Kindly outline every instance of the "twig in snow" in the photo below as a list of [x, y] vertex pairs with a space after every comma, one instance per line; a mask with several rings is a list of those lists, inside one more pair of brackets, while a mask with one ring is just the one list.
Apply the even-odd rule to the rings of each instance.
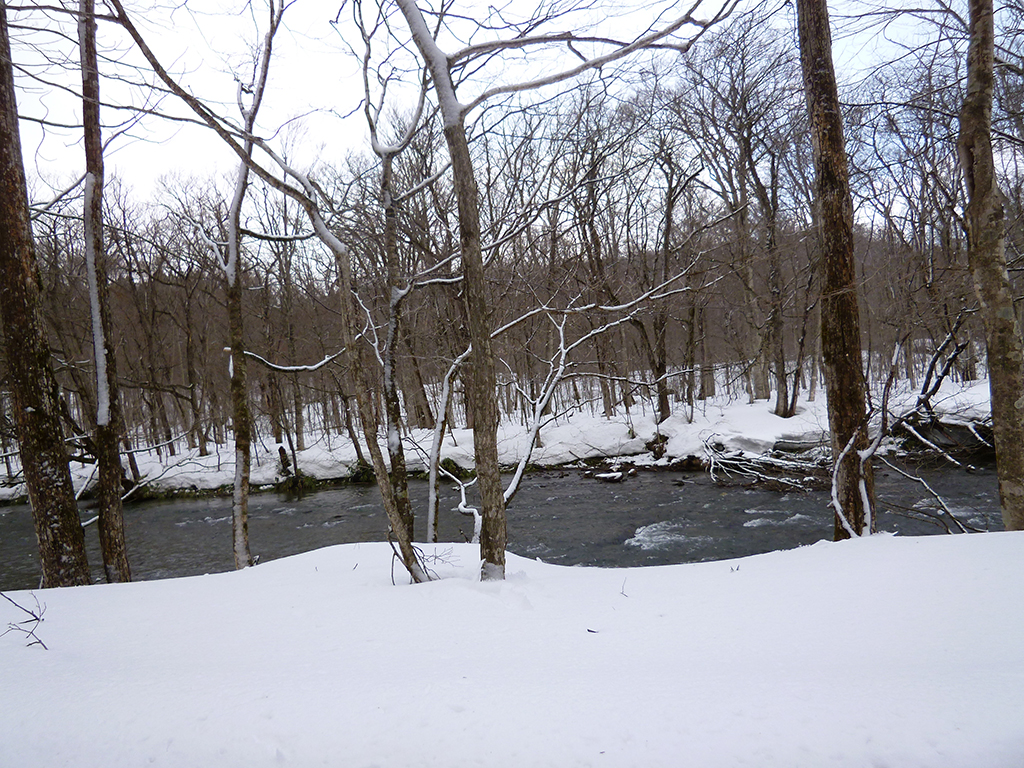
[[18, 609], [30, 617], [20, 622], [10, 622], [5, 632], [0, 632], [0, 636], [13, 632], [21, 633], [31, 640], [26, 647], [37, 645], [48, 651], [48, 648], [44, 642], [37, 636], [36, 632], [45, 612], [45, 605], [41, 605], [33, 592], [32, 597], [35, 603], [35, 610], [28, 609], [18, 603], [1, 591], [0, 596], [6, 600]]

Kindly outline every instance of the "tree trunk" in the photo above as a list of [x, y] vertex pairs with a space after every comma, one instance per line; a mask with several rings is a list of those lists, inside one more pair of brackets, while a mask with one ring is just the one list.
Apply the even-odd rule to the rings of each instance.
[[414, 517], [409, 493], [407, 467], [401, 435], [402, 425], [402, 413], [397, 381], [397, 349], [401, 328], [404, 294], [398, 285], [399, 279], [397, 228], [397, 205], [392, 193], [394, 155], [385, 152], [382, 156], [382, 194], [385, 217], [385, 254], [389, 303], [389, 315], [385, 349], [383, 353], [383, 395], [390, 470], [388, 474], [398, 519], [403, 527], [405, 536], [411, 541], [414, 537]]
[[479, 195], [467, 137], [462, 105], [458, 102], [447, 56], [437, 47], [421, 11], [412, 0], [398, 0], [398, 5], [410, 28], [414, 42], [425, 59], [440, 102], [445, 137], [451, 162], [454, 189], [458, 210], [463, 280], [462, 286], [473, 352], [469, 364], [470, 372], [468, 397], [474, 429], [474, 454], [481, 499], [482, 525], [480, 538], [481, 578], [491, 580], [504, 579], [507, 536], [504, 496], [501, 484], [497, 447], [498, 411], [496, 397], [496, 372], [491, 344], [480, 228]]
[[83, 91], [83, 122], [86, 168], [83, 222], [95, 359], [97, 398], [95, 443], [99, 472], [99, 510], [98, 531], [106, 579], [109, 583], [131, 581], [125, 541], [121, 495], [124, 472], [119, 449], [122, 421], [118, 398], [115, 350], [110, 338], [111, 323], [107, 297], [108, 282], [103, 234], [103, 203], [104, 169], [99, 100], [99, 78], [96, 45], [96, 26], [93, 0], [80, 0], [79, 36]]
[[186, 372], [189, 390], [189, 402], [192, 424], [191, 433], [201, 456], [208, 456], [207, 435], [202, 406], [201, 395], [201, 384], [196, 364], [195, 335], [190, 321], [186, 327]]
[[743, 141], [746, 147], [744, 151], [749, 167], [749, 175], [764, 218], [768, 273], [768, 316], [765, 324], [763, 354], [771, 357], [776, 387], [776, 403], [772, 412], [776, 415], [787, 419], [793, 415], [789, 408], [788, 380], [786, 370], [784, 306], [782, 271], [782, 260], [778, 242], [779, 182], [778, 157], [771, 156], [769, 176], [767, 186], [762, 180], [753, 159], [751, 150], [746, 144], [751, 140], [746, 136]]
[[960, 116], [959, 152], [969, 196], [964, 218], [968, 237], [968, 259], [985, 326], [995, 449], [1003, 519], [1006, 530], [1024, 530], [1024, 365], [1021, 332], [1014, 306], [1005, 257], [1003, 197], [997, 185], [991, 142], [991, 117], [994, 83], [994, 13], [992, 0], [971, 0], [967, 92]]
[[235, 274], [227, 286], [227, 303], [229, 326], [229, 343], [231, 351], [230, 390], [232, 409], [232, 419], [235, 447], [235, 470], [232, 500], [232, 549], [236, 570], [252, 565], [248, 539], [248, 504], [251, 469], [251, 446], [252, 432], [247, 390], [246, 374], [247, 370], [243, 330], [241, 275]]
[[716, 380], [714, 364], [708, 349], [708, 333], [705, 315], [705, 310], [702, 306], [698, 314], [699, 336], [700, 340], [701, 362], [700, 388], [699, 399], [704, 400], [712, 398], [716, 395]]
[[435, 418], [431, 408], [424, 381], [419, 359], [413, 347], [410, 331], [405, 327], [402, 334], [409, 356], [409, 360], [407, 380], [409, 383], [406, 389], [407, 408], [412, 414], [413, 425], [417, 428], [433, 430], [435, 423]]
[[[378, 422], [372, 400], [372, 389], [366, 375], [365, 343], [357, 345], [350, 318], [357, 317], [352, 290], [353, 282], [351, 264], [348, 259], [348, 253], [338, 241], [334, 240], [331, 245], [337, 266], [341, 307], [341, 343], [349, 351], [350, 373], [355, 391], [355, 398], [375, 477], [385, 511], [399, 550], [402, 561], [414, 582], [421, 583], [430, 579], [412, 542], [411, 510], [408, 519], [401, 514], [402, 504], [408, 505], [408, 499], [397, 499], [379, 444], [377, 432]], [[311, 216], [322, 231], [326, 231], [326, 226], [321, 219]], [[353, 442], [358, 444], [353, 434]]]
[[[306, 447], [305, 442], [305, 401], [302, 392], [300, 378], [297, 374], [292, 376], [294, 421], [294, 430], [295, 434], [296, 450], [300, 451], [304, 451]], [[291, 359], [294, 361], [298, 358], [293, 354]]]
[[0, 3], [0, 308], [15, 421], [22, 464], [38, 540], [44, 587], [89, 584], [90, 575], [60, 417], [56, 382], [53, 375], [48, 348], [38, 312], [39, 290], [22, 155], [5, 3]]
[[454, 185], [458, 203], [460, 236], [464, 277], [463, 288], [473, 352], [469, 362], [471, 391], [468, 399], [473, 412], [474, 453], [481, 498], [482, 525], [480, 539], [480, 555], [483, 562], [482, 576], [486, 579], [504, 579], [507, 534], [505, 508], [497, 450], [498, 411], [496, 397], [496, 375], [490, 336], [485, 290], [486, 286], [481, 247], [478, 192], [464, 124], [461, 118], [454, 124], [446, 126], [444, 132], [452, 162]]
[[853, 215], [841, 114], [831, 50], [827, 0], [797, 0], [798, 29], [802, 68], [810, 120], [816, 172], [816, 195], [821, 218], [820, 235], [823, 270], [821, 335], [833, 458], [836, 463], [834, 493], [838, 502], [834, 530], [836, 540], [870, 532], [873, 528], [874, 489], [870, 462], [862, 462], [857, 452], [867, 447], [865, 384], [862, 359], [853, 244]]

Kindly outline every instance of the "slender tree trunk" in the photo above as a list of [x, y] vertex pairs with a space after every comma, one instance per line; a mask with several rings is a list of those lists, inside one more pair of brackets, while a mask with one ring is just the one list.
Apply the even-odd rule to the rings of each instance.
[[967, 93], [960, 116], [959, 152], [969, 196], [965, 217], [968, 240], [968, 259], [985, 326], [995, 449], [1003, 519], [1006, 530], [1024, 530], [1024, 349], [1007, 270], [1005, 254], [1003, 197], [997, 185], [991, 142], [991, 117], [994, 83], [994, 13], [992, 0], [970, 0], [970, 32]]
[[435, 425], [435, 420], [427, 394], [419, 359], [413, 347], [411, 333], [404, 324], [401, 332], [409, 357], [409, 373], [406, 380], [411, 380], [407, 389], [407, 406], [412, 405], [406, 409], [414, 414], [414, 424], [417, 428], [426, 429], [433, 429]]
[[[294, 426], [296, 446], [296, 450], [300, 451], [304, 451], [306, 447], [304, 434], [306, 430], [305, 421], [305, 400], [302, 393], [300, 378], [298, 374], [292, 376], [294, 421]], [[293, 352], [292, 359], [294, 362], [297, 358]]]
[[705, 309], [701, 307], [698, 313], [698, 318], [701, 360], [700, 391], [698, 396], [700, 400], [706, 400], [712, 398], [716, 395], [716, 379], [714, 362], [708, 348], [708, 332]]
[[609, 364], [606, 351], [606, 343], [604, 335], [598, 335], [594, 342], [604, 417], [610, 420], [615, 414], [615, 407], [613, 391], [613, 383], [610, 379], [614, 375], [613, 370]]
[[90, 576], [82, 530], [70, 473], [61, 422], [57, 388], [51, 366], [50, 355], [39, 316], [39, 289], [20, 138], [5, 1], [0, 0], [0, 306], [13, 408], [23, 470], [39, 546], [43, 587], [89, 584]]
[[745, 152], [749, 167], [750, 178], [765, 220], [765, 234], [768, 269], [768, 315], [765, 326], [763, 351], [766, 358], [770, 355], [776, 384], [776, 403], [773, 411], [775, 415], [785, 418], [793, 416], [789, 406], [788, 378], [786, 372], [784, 303], [782, 273], [782, 260], [778, 242], [778, 212], [779, 208], [778, 193], [779, 186], [777, 157], [772, 156], [768, 184], [763, 183], [748, 146]]
[[119, 403], [115, 353], [110, 337], [111, 324], [107, 296], [108, 280], [103, 233], [103, 210], [104, 166], [100, 119], [99, 85], [94, 0], [80, 0], [79, 36], [83, 90], [83, 117], [86, 170], [84, 205], [84, 231], [96, 373], [97, 398], [95, 443], [99, 472], [99, 512], [98, 531], [107, 582], [126, 582], [131, 580], [125, 541], [121, 495], [124, 472], [119, 449], [122, 421]]
[[356, 316], [352, 292], [352, 280], [351, 265], [343, 248], [336, 243], [334, 252], [339, 278], [339, 292], [342, 305], [341, 340], [344, 346], [352, 351], [350, 355], [351, 375], [355, 388], [355, 397], [371, 463], [384, 508], [393, 533], [396, 539], [403, 563], [414, 582], [420, 583], [430, 580], [413, 545], [411, 512], [404, 518], [401, 511], [408, 500], [396, 497], [395, 490], [380, 448], [377, 435], [378, 423], [372, 400], [372, 390], [366, 376], [363, 346], [356, 343], [349, 318]]
[[[220, 260], [225, 277], [231, 354], [230, 387], [235, 448], [235, 470], [232, 501], [232, 548], [236, 570], [253, 565], [248, 537], [248, 503], [250, 486], [252, 426], [247, 387], [242, 298], [243, 294], [242, 259], [241, 209], [249, 186], [250, 169], [248, 160], [252, 158], [255, 143], [247, 138], [243, 143], [245, 157], [239, 163], [233, 195], [228, 211], [226, 226], [226, 259]], [[259, 57], [257, 78], [248, 93], [252, 103], [247, 107], [243, 104], [241, 87], [238, 104], [246, 135], [252, 134], [267, 82], [275, 35], [280, 23], [283, 6], [270, 4], [270, 23], [265, 34]]]
[[[655, 270], [655, 279], [664, 284], [670, 276], [670, 265], [672, 252], [671, 241], [675, 207], [683, 190], [683, 182], [677, 176], [670, 151], [663, 147], [658, 159], [666, 180], [665, 208], [662, 234], [660, 270]], [[654, 369], [658, 406], [657, 423], [662, 423], [671, 416], [671, 407], [668, 382], [667, 337], [669, 314], [665, 301], [660, 301], [653, 318], [654, 332]]]
[[401, 328], [404, 294], [398, 284], [399, 276], [397, 233], [397, 207], [392, 191], [394, 155], [385, 152], [382, 156], [382, 194], [385, 217], [385, 253], [389, 302], [389, 318], [384, 357], [384, 369], [383, 394], [390, 468], [388, 475], [390, 481], [398, 518], [404, 527], [404, 534], [411, 541], [414, 537], [414, 519], [408, 487], [407, 467], [401, 435], [402, 421], [401, 406], [397, 384], [397, 347]]
[[862, 463], [857, 452], [867, 447], [865, 384], [862, 359], [853, 244], [853, 215], [841, 114], [831, 50], [827, 0], [797, 0], [798, 29], [802, 68], [810, 120], [817, 182], [816, 192], [821, 218], [820, 235], [823, 270], [821, 335], [828, 403], [829, 421], [836, 481], [835, 495], [841, 510], [837, 510], [834, 531], [836, 540], [850, 536], [847, 526], [857, 535], [871, 532], [874, 523], [872, 511], [874, 500], [873, 478], [869, 461]]
[[192, 434], [200, 456], [208, 456], [207, 435], [204, 420], [201, 397], [201, 386], [195, 360], [196, 354], [194, 332], [190, 321], [186, 327], [186, 372], [189, 389], [189, 402], [192, 424]]
[[284, 441], [281, 411], [282, 410], [280, 386], [277, 374], [273, 371], [268, 371], [267, 378], [266, 393], [265, 397], [268, 410], [272, 436], [276, 445]]
[[351, 410], [348, 404], [350, 396], [343, 393], [340, 396], [340, 405], [343, 412], [345, 430], [353, 444], [354, 451], [357, 459], [357, 463], [360, 468], [370, 466], [364, 455], [353, 423]]
[[[697, 389], [697, 357], [698, 335], [698, 310], [696, 298], [692, 293], [688, 298], [688, 305], [686, 309], [687, 323], [686, 341], [684, 356], [684, 366], [685, 370], [683, 400], [687, 408], [687, 421], [692, 423]], [[689, 278], [687, 282], [688, 287], [692, 287], [692, 282]]]

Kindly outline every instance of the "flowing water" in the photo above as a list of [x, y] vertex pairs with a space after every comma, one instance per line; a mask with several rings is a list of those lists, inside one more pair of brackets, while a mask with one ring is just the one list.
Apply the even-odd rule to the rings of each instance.
[[[739, 486], [719, 487], [704, 473], [642, 472], [622, 483], [605, 483], [573, 470], [529, 474], [508, 512], [509, 550], [520, 555], [568, 565], [637, 566], [732, 558], [813, 543], [832, 536], [832, 516], [826, 491], [783, 493]], [[125, 507], [126, 537], [134, 579], [154, 579], [226, 571], [232, 568], [230, 498], [138, 502]], [[252, 553], [265, 561], [339, 543], [385, 540], [387, 525], [375, 485], [354, 485], [311, 493], [298, 500], [266, 493], [251, 497], [249, 530]], [[947, 467], [918, 469], [956, 515], [981, 530], [1001, 530], [996, 479], [991, 466], [971, 472]], [[39, 569], [29, 507], [21, 505], [0, 508], [0, 590], [37, 588]], [[933, 497], [923, 488], [882, 467], [875, 473], [880, 506], [879, 529], [910, 535], [943, 533], [942, 527], [896, 514], [913, 508], [935, 510]], [[474, 528], [472, 519], [454, 511], [458, 497], [447, 487], [441, 503], [440, 541], [465, 541]], [[103, 580], [96, 526], [86, 528], [88, 553], [95, 581]], [[425, 510], [426, 483], [412, 483], [414, 509]], [[417, 521], [417, 538], [424, 539], [424, 513]], [[82, 510], [83, 521], [92, 517], [90, 510]]]

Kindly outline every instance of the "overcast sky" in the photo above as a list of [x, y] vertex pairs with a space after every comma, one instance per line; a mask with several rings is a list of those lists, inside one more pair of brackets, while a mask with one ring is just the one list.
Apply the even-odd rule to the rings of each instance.
[[[338, 8], [321, 0], [298, 0], [286, 11], [284, 28], [276, 40], [270, 86], [259, 121], [264, 136], [291, 131], [289, 154], [300, 167], [321, 158], [327, 162], [339, 162], [350, 149], [365, 147], [366, 127], [359, 107], [362, 91], [358, 63], [345, 44], [356, 41], [348, 9], [341, 15], [342, 31], [331, 24]], [[234, 73], [248, 79], [252, 68], [252, 49], [266, 25], [265, 8], [246, 9], [241, 0], [204, 1], [195, 5], [160, 6], [137, 12], [136, 20], [152, 47], [188, 89], [216, 106], [221, 114], [236, 118]], [[153, 190], [161, 174], [173, 173], [202, 176], [231, 174], [236, 165], [235, 157], [208, 129], [148, 117], [112, 143], [107, 156], [108, 175], [117, 174], [144, 195]], [[79, 120], [80, 104], [60, 87], [78, 90], [75, 67], [44, 66], [43, 56], [77, 58], [73, 28], [64, 20], [34, 12], [10, 14], [15, 61], [34, 77], [22, 76], [19, 99], [22, 116], [71, 125]], [[30, 119], [22, 122], [22, 143], [29, 176], [40, 176], [56, 187], [77, 176], [83, 164], [79, 130], [44, 129]], [[678, 6], [642, 3], [632, 9], [620, 2], [613, 6], [615, 14], [585, 17], [602, 33], [623, 37], [651, 23], [660, 6], [664, 19], [679, 13]], [[109, 56], [101, 66], [105, 75], [122, 75], [134, 81], [153, 76], [127, 68], [142, 61], [122, 32], [108, 24], [100, 24], [100, 44]], [[513, 66], [547, 72], [561, 64], [553, 59], [510, 57], [481, 72], [464, 88], [462, 101], [486, 84], [508, 77]], [[836, 56], [841, 70], [874, 55], [881, 36], [870, 34], [837, 41]], [[144, 90], [108, 79], [102, 84], [104, 101], [139, 105], [152, 96]], [[467, 30], [494, 12], [492, 5], [470, 3], [463, 9], [471, 22], [456, 31]], [[175, 98], [167, 96], [157, 109], [183, 117], [190, 114]], [[104, 109], [104, 122], [111, 124], [127, 119], [132, 112]], [[789, 34], [789, 8], [776, 17], [783, 34]], [[450, 37], [443, 42], [451, 52], [467, 41]], [[706, 14], [713, 14], [723, 0], [705, 0]], [[501, 11], [507, 16], [526, 6], [518, 0]], [[474, 42], [495, 37], [495, 33], [478, 31]], [[286, 146], [285, 133], [276, 134], [275, 147]], [[51, 32], [31, 32], [23, 27], [37, 28], [46, 24]], [[561, 31], [564, 25], [554, 25], [545, 31]], [[565, 24], [581, 22], [579, 16], [566, 20]], [[398, 35], [404, 34], [404, 25], [397, 24]], [[45, 197], [45, 191], [37, 187], [36, 196]]]

